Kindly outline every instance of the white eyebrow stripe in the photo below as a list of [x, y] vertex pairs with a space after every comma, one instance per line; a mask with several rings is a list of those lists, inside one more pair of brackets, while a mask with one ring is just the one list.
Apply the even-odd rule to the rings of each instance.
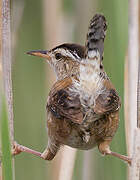
[[[64, 49], [60, 48], [55, 51], [59, 53], [60, 53], [64, 56], [67, 56], [75, 60], [80, 59], [81, 59], [75, 51], [73, 52], [66, 49]], [[71, 52], [72, 52], [72, 53], [71, 54]]]

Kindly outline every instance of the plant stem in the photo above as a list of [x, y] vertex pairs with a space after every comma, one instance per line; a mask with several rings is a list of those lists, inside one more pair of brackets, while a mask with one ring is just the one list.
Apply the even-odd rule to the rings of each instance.
[[[44, 35], [46, 40], [45, 43], [46, 44], [48, 48], [45, 49], [47, 49], [52, 48], [58, 44], [60, 44], [67, 40], [67, 39], [70, 40], [69, 35], [65, 35], [65, 29], [67, 26], [66, 21], [67, 23], [66, 19], [63, 18], [64, 16], [62, 6], [63, 1], [61, 0], [60, 1], [56, 0], [44, 0], [43, 3], [44, 27]], [[64, 148], [60, 150], [55, 159], [52, 163], [51, 171], [52, 173], [51, 175], [52, 179], [63, 180], [67, 180], [72, 178], [74, 165], [75, 161], [76, 151], [71, 148], [64, 146]], [[47, 79], [48, 84], [47, 85], [49, 88], [52, 84], [53, 81], [54, 83], [54, 76], [49, 67], [47, 70], [47, 76], [51, 77], [48, 79], [50, 80]], [[66, 18], [68, 17], [66, 16], [64, 17]]]
[[128, 129], [127, 127], [128, 133], [127, 131], [128, 151], [129, 154], [132, 158], [132, 165], [129, 169], [129, 180], [139, 180], [140, 178], [140, 140], [139, 142], [140, 136], [140, 129], [139, 125], [140, 113], [139, 115], [140, 101], [140, 83], [138, 79], [138, 74], [139, 74], [140, 76], [140, 71], [139, 73], [140, 69], [138, 69], [139, 63], [139, 33], [138, 29], [139, 25], [138, 23], [139, 15], [139, 0], [129, 0], [129, 30], [128, 51], [128, 103], [128, 120], [127, 118]]
[[[13, 102], [12, 87], [11, 68], [12, 64], [11, 49], [11, 31], [10, 6], [10, 0], [1, 0], [0, 4], [1, 6], [1, 30], [0, 37], [1, 35], [1, 63], [2, 75], [2, 79], [4, 90], [4, 94], [6, 98], [6, 102], [7, 106], [9, 123], [10, 133], [11, 145], [14, 138], [14, 134], [13, 119]], [[14, 161], [13, 159], [13, 163], [14, 165]], [[13, 171], [13, 175], [14, 176], [14, 173]], [[15, 178], [13, 177], [13, 179]]]

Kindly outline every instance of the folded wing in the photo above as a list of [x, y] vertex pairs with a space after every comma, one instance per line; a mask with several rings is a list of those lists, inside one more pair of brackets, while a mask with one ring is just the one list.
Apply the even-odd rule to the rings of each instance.
[[70, 88], [72, 85], [72, 80], [69, 78], [67, 78], [58, 82], [52, 87], [52, 91], [50, 93], [48, 100], [47, 109], [58, 119], [64, 119], [70, 121], [74, 123], [78, 123], [78, 124], [82, 123], [83, 119], [83, 115], [81, 109], [81, 105], [79, 97], [79, 95], [71, 92], [70, 89]]

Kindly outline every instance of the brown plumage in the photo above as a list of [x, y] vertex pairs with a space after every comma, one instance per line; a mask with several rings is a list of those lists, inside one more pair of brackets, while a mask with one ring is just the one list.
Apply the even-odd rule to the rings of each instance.
[[[53, 86], [49, 94], [46, 107], [47, 111], [48, 146], [42, 154], [38, 154], [43, 158], [49, 160], [53, 159], [61, 146], [65, 145], [84, 150], [89, 150], [97, 145], [101, 154], [110, 154], [126, 161], [130, 162], [129, 158], [110, 151], [109, 146], [110, 143], [117, 130], [119, 122], [119, 117], [120, 99], [115, 89], [104, 70], [102, 65], [104, 42], [107, 26], [104, 15], [96, 14], [92, 19], [89, 26], [86, 43], [85, 47], [77, 44], [68, 44], [66, 43], [58, 46], [49, 51], [31, 51], [27, 54], [44, 57], [54, 69], [57, 77], [57, 81]], [[16, 146], [18, 150], [19, 152], [20, 146]]]
[[[49, 95], [48, 100], [47, 106], [48, 116], [49, 117], [47, 123], [48, 129], [48, 133], [50, 141], [49, 142], [53, 142], [52, 144], [50, 143], [49, 146], [50, 151], [54, 152], [52, 149], [59, 147], [64, 144], [76, 148], [83, 149], [91, 149], [96, 145], [100, 145], [101, 142], [107, 141], [110, 143], [118, 127], [119, 121], [119, 116], [120, 100], [115, 90], [110, 82], [110, 89], [101, 94], [96, 98], [95, 105], [93, 108], [89, 107], [91, 110], [90, 114], [86, 114], [86, 112], [80, 101], [80, 97], [79, 94], [71, 93], [71, 89], [73, 89], [73, 84], [71, 78], [66, 78], [56, 82], [52, 88]], [[52, 153], [52, 157], [54, 157], [54, 153]], [[104, 81], [109, 81], [108, 79]]]

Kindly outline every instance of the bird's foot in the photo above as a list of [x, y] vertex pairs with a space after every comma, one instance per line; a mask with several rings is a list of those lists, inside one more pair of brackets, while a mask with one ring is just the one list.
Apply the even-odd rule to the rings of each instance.
[[127, 156], [123, 155], [122, 155], [118, 153], [114, 152], [111, 151], [109, 145], [110, 142], [109, 141], [105, 141], [101, 143], [100, 143], [98, 147], [100, 152], [104, 155], [111, 155], [120, 159], [124, 161], [125, 162], [127, 162], [130, 166], [132, 161], [132, 160], [133, 159]]
[[22, 152], [27, 152], [25, 153], [33, 154], [42, 158], [41, 155], [41, 153], [37, 151], [31, 149], [19, 144], [16, 142], [13, 143], [12, 155], [16, 155]]
[[55, 157], [56, 153], [52, 153], [52, 151], [48, 148], [45, 149], [43, 153], [39, 152], [24, 146], [19, 144], [16, 142], [14, 142], [13, 145], [12, 155], [17, 155], [21, 153], [22, 152], [24, 152], [35, 155], [45, 160], [49, 160], [49, 161], [53, 159]]

